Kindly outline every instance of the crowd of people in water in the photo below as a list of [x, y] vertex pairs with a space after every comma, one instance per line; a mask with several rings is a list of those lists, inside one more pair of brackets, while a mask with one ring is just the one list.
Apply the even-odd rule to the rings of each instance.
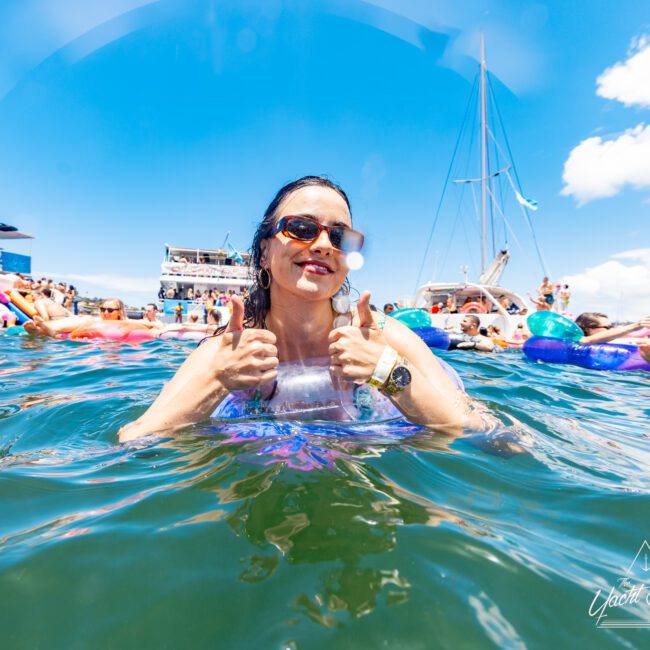
[[[148, 303], [139, 314], [133, 309], [129, 319], [123, 302], [117, 298], [107, 298], [98, 308], [97, 319], [130, 321], [143, 327], [172, 331], [182, 326], [210, 335], [225, 321], [223, 313], [219, 308], [226, 308], [231, 314], [234, 295], [246, 302], [249, 295], [247, 287], [239, 291], [213, 289], [194, 292], [193, 287], [184, 291], [174, 288], [166, 290], [161, 288], [157, 298], [179, 301], [173, 309], [174, 324], [164, 323], [157, 303]], [[26, 328], [30, 333], [57, 336], [72, 330], [81, 323], [87, 323], [90, 317], [78, 315], [78, 294], [74, 286], [47, 278], [33, 279], [18, 274], [15, 288], [27, 301], [33, 304], [37, 314]], [[423, 308], [433, 314], [452, 314], [463, 313], [463, 307], [470, 303], [484, 307], [479, 314], [467, 313], [457, 327], [449, 327], [445, 329], [465, 335], [471, 339], [459, 342], [454, 348], [489, 351], [503, 347], [521, 347], [531, 334], [524, 322], [520, 322], [510, 337], [506, 339], [499, 324], [481, 325], [481, 313], [493, 313], [498, 310], [485, 296], [465, 298], [460, 304], [455, 295], [449, 294], [445, 303], [433, 302]], [[646, 318], [628, 325], [614, 326], [606, 315], [598, 312], [586, 312], [576, 317], [576, 322], [584, 332], [583, 343], [602, 343], [623, 338], [637, 329], [650, 326], [650, 320]], [[567, 314], [571, 297], [568, 285], [552, 282], [545, 276], [537, 290], [537, 297], [528, 294], [538, 311], [554, 311]], [[513, 303], [504, 294], [497, 298], [500, 306], [510, 314], [526, 315], [527, 310]], [[396, 310], [404, 308], [399, 300], [383, 305], [383, 313], [388, 316]], [[10, 313], [3, 319], [3, 326], [9, 327], [15, 324], [15, 317]], [[189, 309], [183, 304], [187, 301], [192, 303]], [[374, 306], [370, 306], [375, 311], [380, 311]]]
[[[195, 292], [191, 286], [184, 292], [177, 289], [160, 290], [158, 298], [179, 301], [173, 309], [174, 323], [165, 323], [157, 303], [149, 303], [140, 311], [132, 310], [129, 318], [123, 302], [117, 298], [107, 298], [101, 302], [96, 315], [78, 315], [78, 293], [73, 285], [45, 278], [33, 279], [18, 274], [14, 289], [28, 302], [32, 303], [36, 312], [31, 323], [26, 323], [25, 328], [30, 334], [60, 337], [93, 320], [129, 322], [132, 327], [154, 329], [164, 332], [191, 330], [210, 336], [226, 322], [223, 309], [232, 314], [235, 296], [244, 301], [249, 299], [249, 291], [245, 287], [239, 291], [214, 289]], [[445, 303], [431, 302], [423, 308], [433, 314], [463, 314], [463, 307], [470, 303], [484, 308], [479, 314], [466, 313], [458, 325], [444, 328], [450, 332], [464, 335], [451, 347], [455, 349], [487, 352], [506, 347], [521, 347], [531, 334], [523, 320], [506, 339], [499, 324], [482, 325], [481, 315], [497, 312], [497, 308], [485, 296], [465, 298], [460, 305], [455, 295], [449, 294]], [[637, 330], [650, 327], [650, 316], [626, 325], [613, 325], [606, 314], [598, 312], [584, 312], [574, 319], [585, 335], [579, 342], [586, 344], [605, 343], [618, 340], [640, 344], [640, 353], [650, 360], [650, 345], [642, 339], [627, 338]], [[567, 314], [571, 297], [568, 285], [552, 282], [545, 276], [537, 290], [537, 297], [528, 294], [538, 311], [554, 311]], [[527, 310], [511, 302], [506, 295], [497, 297], [499, 305], [510, 314], [526, 315]], [[406, 306], [399, 301], [384, 304], [383, 313], [387, 316]], [[15, 326], [15, 317], [9, 311], [1, 323], [5, 327]], [[369, 305], [374, 312], [380, 311], [373, 305]], [[188, 300], [191, 304], [190, 309], [185, 305]]]

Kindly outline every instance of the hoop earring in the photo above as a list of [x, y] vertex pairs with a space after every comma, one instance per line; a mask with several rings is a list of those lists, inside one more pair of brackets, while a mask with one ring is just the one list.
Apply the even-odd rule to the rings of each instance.
[[270, 288], [271, 282], [271, 275], [267, 269], [261, 268], [257, 274], [258, 284], [262, 289], [267, 290]]

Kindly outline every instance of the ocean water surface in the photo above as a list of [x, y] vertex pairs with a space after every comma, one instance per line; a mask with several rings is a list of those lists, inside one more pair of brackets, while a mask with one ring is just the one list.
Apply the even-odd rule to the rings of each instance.
[[[441, 353], [463, 377], [469, 393], [489, 407], [502, 424], [493, 431], [450, 438], [400, 421], [370, 426], [259, 422], [208, 422], [190, 427], [171, 439], [118, 445], [117, 429], [143, 412], [192, 347], [188, 344], [155, 341], [138, 346], [47, 341], [0, 335], [0, 631], [3, 648], [569, 648], [648, 648], [650, 609], [641, 588], [635, 600], [629, 589], [647, 584], [650, 530], [650, 373], [619, 374], [528, 362], [518, 353], [485, 355], [469, 352]], [[627, 601], [607, 599], [610, 594], [628, 594]]]

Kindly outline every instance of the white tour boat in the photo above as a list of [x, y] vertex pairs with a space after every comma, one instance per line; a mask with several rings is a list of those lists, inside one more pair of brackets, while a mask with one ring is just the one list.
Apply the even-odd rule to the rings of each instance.
[[[233, 249], [229, 251], [222, 249], [188, 248], [173, 246], [166, 243], [164, 259], [161, 266], [159, 301], [166, 320], [171, 320], [179, 303], [183, 306], [183, 314], [203, 313], [203, 302], [199, 299], [203, 292], [215, 290], [226, 295], [231, 291], [238, 293], [252, 284], [249, 268], [250, 255]], [[226, 323], [229, 318], [229, 309], [221, 305], [222, 323]], [[192, 299], [188, 299], [190, 288], [192, 292]]]

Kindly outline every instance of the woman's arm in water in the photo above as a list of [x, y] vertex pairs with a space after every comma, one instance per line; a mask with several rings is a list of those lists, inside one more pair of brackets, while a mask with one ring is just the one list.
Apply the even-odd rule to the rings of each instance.
[[243, 330], [243, 303], [236, 297], [232, 316], [225, 334], [207, 340], [192, 352], [146, 412], [138, 419], [122, 428], [119, 433], [121, 443], [152, 433], [176, 428], [206, 419], [210, 416], [216, 407], [231, 391], [255, 387], [273, 380], [277, 375], [278, 360], [274, 334], [266, 330], [250, 329]]
[[184, 362], [174, 376], [164, 387], [156, 399], [141, 417], [122, 428], [119, 432], [120, 443], [158, 431], [168, 430], [207, 418], [228, 393], [214, 372], [214, 364], [219, 362], [217, 351], [220, 346], [217, 338], [209, 340], [194, 350]]
[[388, 319], [384, 331], [388, 344], [396, 350], [400, 356], [407, 360], [412, 377], [412, 381], [406, 389], [395, 394], [389, 398], [410, 422], [448, 430], [455, 430], [474, 425], [469, 412], [469, 399], [457, 386], [422, 339], [403, 324], [393, 319]]

